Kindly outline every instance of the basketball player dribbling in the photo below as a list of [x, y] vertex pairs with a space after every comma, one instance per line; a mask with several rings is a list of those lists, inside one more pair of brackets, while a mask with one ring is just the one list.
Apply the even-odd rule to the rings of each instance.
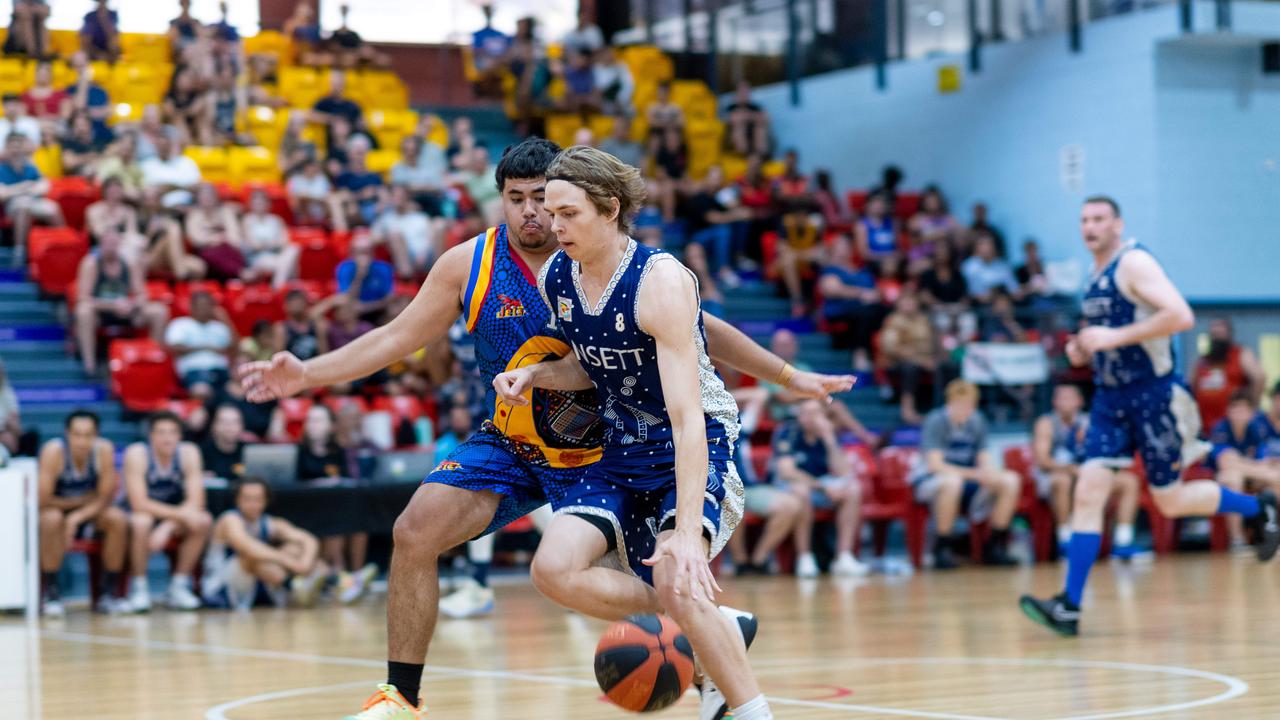
[[[547, 503], [547, 496], [574, 485], [601, 455], [599, 422], [594, 392], [538, 391], [529, 406], [511, 406], [490, 393], [487, 403], [494, 409], [484, 426], [427, 476], [394, 526], [394, 547], [388, 579], [388, 678], [368, 699], [354, 720], [417, 720], [426, 714], [425, 704], [418, 696], [424, 663], [439, 611], [438, 558], [454, 546], [494, 531]], [[546, 169], [560, 147], [535, 137], [508, 149], [498, 165], [495, 178], [501, 192], [506, 223], [443, 253], [412, 303], [397, 318], [335, 351], [303, 362], [287, 353], [239, 368], [249, 400], [263, 401], [365, 377], [427, 345], [445, 341], [450, 327], [461, 315], [476, 343], [478, 369], [486, 383], [501, 372], [570, 353], [569, 345], [545, 332], [550, 316], [536, 289], [536, 274], [558, 246], [544, 204]], [[786, 379], [784, 385], [800, 396], [820, 398], [852, 387], [853, 378], [798, 372], [726, 323], [710, 318], [706, 322], [712, 356], [750, 376]], [[658, 611], [655, 593], [633, 596], [624, 614]]]
[[[639, 172], [604, 151], [576, 145], [563, 151], [549, 167], [546, 204], [562, 250], [546, 261], [538, 282], [554, 324], [574, 351], [563, 358], [498, 374], [493, 385], [509, 403], [520, 404], [532, 388], [572, 390], [594, 387], [599, 395], [604, 426], [604, 455], [577, 484], [550, 498], [556, 511], [533, 565], [534, 582], [545, 595], [569, 608], [603, 619], [617, 619], [653, 585], [663, 608], [684, 630], [701, 668], [701, 720], [718, 720], [730, 713], [738, 720], [766, 720], [773, 717], [745, 656], [755, 625], [736, 622], [739, 613], [715, 605], [718, 586], [708, 565], [740, 522], [745, 495], [732, 458], [739, 427], [737, 407], [708, 358], [697, 284], [692, 272], [667, 252], [642, 245], [628, 236], [629, 221], [644, 200], [645, 184]], [[617, 559], [618, 570], [600, 564], [608, 558]]]
[[1073, 499], [1071, 539], [1067, 550], [1068, 568], [1063, 592], [1047, 600], [1023, 595], [1019, 606], [1029, 618], [1064, 636], [1077, 636], [1081, 602], [1087, 577], [1099, 551], [1105, 507], [1118, 469], [1132, 466], [1135, 451], [1139, 455], [1157, 507], [1167, 517], [1206, 516], [1221, 513], [1237, 513], [1253, 526], [1258, 560], [1271, 560], [1280, 544], [1280, 521], [1275, 494], [1268, 490], [1256, 497], [1238, 493], [1210, 480], [1182, 482], [1181, 473], [1209, 449], [1197, 439], [1201, 423], [1196, 405], [1176, 371], [1172, 335], [1192, 328], [1194, 318], [1191, 309], [1152, 255], [1135, 242], [1123, 240], [1124, 227], [1118, 204], [1107, 196], [1087, 198], [1081, 213], [1081, 234], [1095, 261], [1082, 305], [1088, 325], [1067, 344], [1068, 358], [1077, 366], [1092, 362], [1097, 389], [1092, 404], [1085, 453]]

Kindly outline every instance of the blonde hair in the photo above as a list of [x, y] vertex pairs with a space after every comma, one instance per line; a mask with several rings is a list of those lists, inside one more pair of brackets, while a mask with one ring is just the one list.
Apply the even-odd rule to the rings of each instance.
[[647, 193], [645, 183], [639, 170], [624, 163], [613, 155], [589, 146], [575, 145], [561, 151], [552, 161], [546, 172], [547, 181], [562, 180], [582, 189], [600, 214], [607, 216], [613, 212], [611, 200], [616, 199], [619, 205], [616, 222], [620, 231], [630, 233], [631, 221], [642, 205]]
[[948, 383], [945, 389], [945, 397], [948, 402], [955, 400], [972, 400], [976, 401], [979, 397], [979, 390], [976, 385], [968, 381], [961, 379], [956, 379]]

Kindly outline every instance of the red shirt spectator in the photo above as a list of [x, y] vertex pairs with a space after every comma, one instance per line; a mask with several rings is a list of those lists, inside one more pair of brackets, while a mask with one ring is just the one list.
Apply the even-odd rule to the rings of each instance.
[[1201, 413], [1202, 428], [1209, 429], [1224, 417], [1231, 397], [1241, 390], [1247, 391], [1253, 402], [1257, 404], [1265, 383], [1265, 377], [1258, 359], [1250, 349], [1234, 343], [1232, 323], [1227, 318], [1218, 318], [1211, 322], [1209, 331], [1210, 343], [1208, 352], [1201, 356], [1192, 377], [1192, 389]]
[[21, 95], [21, 99], [29, 115], [40, 120], [51, 120], [61, 118], [63, 111], [63, 104], [69, 101], [69, 95], [65, 90], [54, 88], [52, 84], [52, 70], [50, 64], [46, 62], [40, 62], [36, 68], [34, 85]]

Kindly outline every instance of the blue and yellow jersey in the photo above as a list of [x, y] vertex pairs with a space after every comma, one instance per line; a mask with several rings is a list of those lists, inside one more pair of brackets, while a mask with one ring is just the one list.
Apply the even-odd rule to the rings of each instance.
[[548, 334], [550, 313], [539, 293], [536, 278], [522, 258], [509, 246], [506, 225], [500, 225], [477, 237], [469, 277], [463, 298], [463, 319], [474, 342], [477, 370], [488, 387], [486, 404], [493, 408], [489, 421], [519, 446], [526, 461], [553, 467], [575, 467], [595, 462], [601, 457], [601, 429], [594, 390], [566, 392], [534, 389], [530, 405], [516, 408], [500, 401], [492, 387], [494, 377], [503, 372], [566, 355], [571, 348], [561, 339]]

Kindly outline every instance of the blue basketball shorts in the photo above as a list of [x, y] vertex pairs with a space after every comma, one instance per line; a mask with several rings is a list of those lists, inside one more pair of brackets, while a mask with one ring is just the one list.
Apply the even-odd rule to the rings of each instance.
[[560, 468], [547, 466], [541, 458], [532, 457], [537, 448], [524, 448], [487, 422], [473, 436], [459, 445], [422, 482], [436, 483], [478, 492], [487, 490], [502, 496], [495, 516], [482, 535], [496, 531], [549, 502], [549, 498], [562, 496], [568, 489], [577, 485], [591, 466]]
[[[670, 483], [652, 490], [640, 490], [626, 486], [625, 480], [608, 472], [602, 463], [596, 463], [579, 483], [560, 496], [551, 498], [555, 514], [568, 514], [581, 517], [601, 529], [620, 568], [653, 585], [652, 568], [642, 563], [653, 555], [658, 534], [675, 526], [677, 492], [672, 468]], [[709, 559], [715, 557], [723, 548], [741, 520], [745, 501], [744, 488], [732, 459], [712, 459], [709, 464], [706, 490], [704, 494], [702, 526], [704, 534], [710, 541]]]
[[1201, 425], [1198, 409], [1190, 393], [1176, 378], [1170, 377], [1121, 387], [1100, 387], [1094, 395], [1085, 445], [1085, 462], [1100, 462], [1111, 468], [1132, 467], [1135, 452], [1141, 458], [1148, 484], [1157, 489], [1171, 486], [1178, 482], [1184, 469], [1201, 458], [1208, 449], [1208, 444], [1198, 440]]

